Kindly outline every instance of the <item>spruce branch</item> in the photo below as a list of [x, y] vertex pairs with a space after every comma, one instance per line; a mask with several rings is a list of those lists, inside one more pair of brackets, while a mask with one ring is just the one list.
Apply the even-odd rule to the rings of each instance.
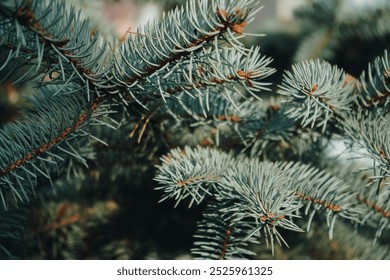
[[[203, 57], [204, 61], [208, 63], [207, 57], [218, 51], [221, 47], [222, 42], [226, 42], [243, 54], [248, 52], [236, 38], [245, 35], [243, 29], [253, 18], [258, 4], [254, 1], [241, 1], [188, 1], [185, 6], [174, 10], [163, 16], [162, 20], [152, 22], [141, 30], [137, 30], [136, 34], [143, 34], [143, 36], [130, 36], [121, 46], [115, 59], [113, 75], [118, 86], [125, 89], [125, 93], [119, 92], [122, 98], [124, 94], [145, 107], [144, 100], [155, 99], [154, 95], [162, 95], [158, 98], [166, 99], [169, 95], [165, 91], [165, 85], [172, 89], [172, 85], [176, 85], [176, 73], [180, 74], [187, 65], [192, 72], [193, 64]], [[160, 90], [144, 93], [151, 81], [152, 88], [156, 87]], [[203, 52], [209, 47], [214, 51]], [[192, 80], [191, 75], [187, 79]]]
[[294, 104], [289, 111], [286, 112], [290, 118], [301, 121], [303, 126], [309, 126], [313, 127], [318, 126], [325, 130], [327, 123], [334, 115], [334, 113], [340, 114], [349, 110], [354, 98], [353, 94], [354, 84], [348, 77], [343, 70], [337, 68], [324, 61], [315, 60], [298, 63], [292, 66], [292, 72], [288, 71], [284, 75], [282, 84], [279, 87], [279, 94], [287, 96], [286, 102], [290, 102]]
[[4, 260], [9, 259], [18, 259], [25, 256], [26, 248], [30, 247], [31, 237], [28, 230], [28, 224], [27, 215], [28, 211], [27, 207], [21, 206], [17, 211], [1, 212], [0, 215], [0, 258]]
[[[93, 95], [100, 96], [99, 89], [105, 87], [109, 78], [106, 73], [111, 59], [108, 44], [100, 35], [92, 30], [87, 20], [81, 20], [80, 15], [73, 8], [68, 9], [63, 1], [47, 1], [6, 1], [2, 4], [6, 8], [1, 12], [0, 23], [3, 27], [0, 34], [2, 46], [9, 49], [8, 56], [2, 67], [17, 58], [23, 58], [31, 67], [22, 78], [26, 81], [31, 74], [32, 78], [42, 80], [46, 77], [53, 81], [70, 83], [75, 82], [85, 87], [89, 100], [93, 100]], [[39, 74], [33, 74], [35, 70]], [[18, 78], [18, 82], [23, 81]]]
[[[233, 226], [237, 221], [243, 221], [252, 220], [254, 225], [243, 240], [245, 241], [252, 236], [261, 236], [263, 232], [267, 243], [271, 247], [274, 252], [274, 242], [277, 241], [280, 245], [284, 244], [288, 246], [278, 230], [282, 228], [293, 231], [302, 232], [302, 230], [293, 222], [293, 218], [299, 218], [298, 209], [302, 207], [301, 203], [293, 193], [277, 164], [269, 163], [260, 163], [257, 161], [248, 159], [244, 159], [236, 163], [229, 171], [230, 176], [223, 176], [220, 183], [220, 191], [216, 195], [219, 200], [224, 201], [232, 201], [233, 206], [223, 209], [232, 215], [232, 222]], [[257, 176], [252, 175], [257, 174]]]
[[32, 113], [24, 116], [16, 122], [6, 125], [0, 132], [0, 195], [4, 209], [8, 209], [7, 205], [12, 201], [15, 203], [29, 201], [30, 197], [35, 194], [34, 189], [37, 183], [38, 175], [43, 176], [51, 180], [50, 174], [48, 166], [57, 165], [57, 161], [63, 161], [63, 158], [57, 154], [65, 153], [74, 157], [86, 164], [86, 162], [70, 143], [73, 138], [85, 135], [82, 130], [89, 122], [92, 114], [96, 111], [100, 101], [88, 102], [78, 96], [70, 94], [62, 94], [51, 98], [45, 99], [44, 103]]
[[191, 251], [195, 256], [195, 259], [214, 259], [218, 260], [239, 259], [245, 259], [251, 256], [255, 255], [249, 248], [249, 244], [258, 244], [258, 241], [253, 237], [248, 238], [248, 240], [244, 241], [248, 231], [250, 231], [253, 226], [251, 221], [238, 221], [233, 224], [230, 217], [229, 217], [220, 205], [216, 203], [211, 203], [207, 208], [203, 214], [203, 220], [198, 223], [197, 231], [194, 236], [196, 240]]
[[[118, 211], [118, 205], [113, 201], [103, 201], [99, 200], [87, 205], [79, 201], [68, 201], [49, 201], [40, 205], [36, 206], [32, 209], [32, 215], [36, 217], [40, 217], [40, 219], [32, 219], [32, 227], [36, 246], [42, 258], [47, 259], [47, 258], [76, 259], [87, 258], [91, 251], [89, 246], [93, 241], [94, 236], [90, 233], [97, 227], [107, 224], [110, 218], [114, 217]], [[48, 241], [52, 250], [45, 251], [41, 251], [40, 247]]]
[[351, 149], [356, 151], [362, 155], [360, 156], [373, 160], [374, 164], [372, 168], [374, 172], [373, 181], [369, 184], [377, 184], [378, 189], [382, 182], [387, 189], [389, 187], [390, 167], [390, 132], [388, 128], [388, 124], [390, 120], [390, 115], [388, 114], [381, 116], [377, 116], [372, 112], [367, 113], [360, 111], [346, 118], [343, 127], [346, 137], [351, 140]]
[[[173, 96], [180, 98], [183, 94], [188, 95], [195, 99], [204, 95], [221, 94], [232, 100], [232, 98], [227, 92], [227, 88], [234, 89], [238, 94], [242, 94], [242, 87], [248, 92], [257, 97], [255, 94], [263, 90], [269, 90], [270, 83], [261, 81], [276, 71], [269, 66], [271, 60], [261, 55], [258, 48], [249, 49], [247, 54], [243, 54], [234, 49], [225, 48], [221, 50], [216, 51], [208, 49], [202, 51], [198, 57], [194, 57], [192, 62], [187, 65], [184, 64], [168, 77], [164, 76], [164, 80], [159, 76], [155, 76], [149, 79], [147, 84], [143, 85], [144, 95], [148, 92], [152, 94], [161, 94], [163, 99]], [[209, 110], [209, 104], [205, 104], [207, 110]]]
[[242, 221], [252, 220], [254, 227], [248, 232], [244, 241], [263, 232], [267, 243], [273, 246], [275, 240], [280, 244], [287, 244], [277, 229], [281, 228], [293, 231], [303, 231], [292, 221], [305, 215], [309, 215], [308, 229], [315, 213], [320, 210], [325, 213], [330, 236], [331, 237], [337, 216], [357, 222], [361, 222], [363, 210], [357, 202], [357, 193], [349, 191], [349, 187], [341, 180], [318, 169], [300, 163], [284, 162], [260, 162], [256, 160], [239, 157], [235, 158], [231, 155], [212, 149], [199, 148], [194, 150], [186, 147], [184, 153], [177, 149], [172, 150], [170, 154], [163, 158], [163, 164], [159, 168], [156, 179], [162, 186], [156, 189], [164, 191], [163, 199], [174, 198], [178, 203], [187, 197], [191, 198], [190, 205], [195, 201], [199, 203], [207, 196], [215, 198], [217, 202], [224, 206], [220, 211], [230, 219], [222, 219], [222, 224], [228, 222], [233, 226]]
[[384, 230], [389, 228], [390, 208], [390, 162], [389, 158], [390, 150], [389, 142], [390, 136], [388, 126], [390, 115], [377, 116], [375, 112], [363, 112], [359, 111], [345, 120], [344, 128], [346, 137], [351, 140], [350, 148], [351, 150], [372, 161], [372, 166], [365, 168], [372, 171], [367, 184], [360, 192], [358, 199], [366, 208], [366, 212], [364, 220], [369, 225], [377, 229], [376, 235], [376, 239], [379, 238]]
[[375, 242], [380, 238], [384, 231], [390, 229], [390, 188], [387, 186], [386, 188], [383, 184], [379, 191], [373, 188], [364, 188], [359, 194], [358, 198], [359, 202], [365, 206], [365, 211], [363, 221], [365, 224], [377, 230], [376, 231], [374, 241]]
[[219, 180], [232, 159], [229, 155], [220, 153], [216, 150], [206, 149], [197, 151], [185, 146], [184, 150], [176, 149], [171, 150], [169, 154], [162, 158], [162, 164], [160, 167], [160, 172], [155, 176], [155, 180], [159, 182], [162, 186], [155, 189], [159, 190], [163, 190], [164, 194], [161, 201], [165, 200], [169, 198], [173, 198], [177, 201], [176, 205], [182, 200], [189, 197], [190, 201], [190, 208], [195, 201], [198, 205], [207, 195], [212, 195], [212, 190], [215, 186], [215, 182]]
[[[263, 153], [265, 149], [269, 144], [281, 141], [289, 142], [294, 135], [301, 135], [295, 128], [297, 124], [292, 120], [287, 118], [284, 113], [286, 107], [277, 100], [268, 100], [260, 101], [253, 98], [244, 99], [237, 97], [233, 91], [227, 90], [232, 99], [232, 101], [220, 95], [203, 96], [197, 103], [192, 97], [185, 95], [179, 99], [173, 98], [169, 99], [158, 115], [160, 122], [168, 118], [167, 112], [175, 118], [171, 121], [167, 120], [168, 124], [160, 124], [166, 126], [173, 126], [178, 125], [187, 127], [210, 128], [210, 133], [209, 137], [214, 145], [221, 147], [232, 146], [241, 147], [241, 149], [250, 150], [252, 155], [259, 155]], [[204, 104], [212, 104], [208, 111]]]
[[367, 72], [363, 72], [360, 78], [360, 83], [358, 89], [359, 96], [359, 100], [363, 106], [370, 108], [374, 107], [379, 109], [383, 107], [384, 113], [388, 113], [390, 101], [390, 62], [387, 51], [386, 49], [383, 56], [377, 57], [372, 64], [369, 64]]

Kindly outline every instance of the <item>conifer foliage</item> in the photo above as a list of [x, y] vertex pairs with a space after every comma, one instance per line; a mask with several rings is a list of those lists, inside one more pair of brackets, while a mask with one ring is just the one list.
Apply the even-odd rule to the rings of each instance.
[[[6, 0], [0, 2], [0, 84], [0, 137], [0, 258], [82, 259], [87, 258], [117, 259], [152, 258], [141, 251], [167, 250], [164, 244], [175, 243], [164, 232], [170, 217], [150, 218], [162, 209], [171, 216], [180, 211], [194, 211], [192, 216], [179, 221], [192, 241], [191, 257], [204, 259], [271, 258], [285, 257], [389, 259], [390, 209], [390, 61], [386, 46], [373, 46], [369, 64], [350, 73], [349, 61], [339, 59], [340, 45], [354, 40], [374, 45], [377, 41], [389, 43], [390, 30], [387, 24], [390, 5], [379, 0], [368, 6], [356, 6], [356, 14], [351, 14], [346, 5], [357, 1], [312, 1], [296, 11], [302, 34], [295, 33], [297, 44], [292, 64], [286, 69], [273, 68], [279, 58], [267, 55], [261, 44], [268, 38], [255, 39], [257, 34], [247, 33], [247, 27], [261, 11], [262, 5], [259, 0], [199, 0], [186, 2], [120, 39], [105, 36], [95, 24], [82, 17], [83, 11], [62, 1]], [[328, 150], [335, 142], [342, 143], [354, 156], [347, 159], [330, 157]], [[154, 257], [174, 258], [176, 253], [168, 252]], [[283, 72], [281, 79], [274, 78], [276, 71]], [[353, 62], [361, 62], [357, 56], [351, 58]]]

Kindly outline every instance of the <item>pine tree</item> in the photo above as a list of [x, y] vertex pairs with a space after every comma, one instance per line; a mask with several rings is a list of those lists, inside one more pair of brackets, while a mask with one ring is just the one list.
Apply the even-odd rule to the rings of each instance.
[[[0, 257], [30, 259], [122, 259], [173, 258], [191, 251], [193, 258], [210, 259], [265, 258], [389, 259], [390, 175], [390, 131], [389, 127], [390, 63], [388, 54], [390, 6], [388, 1], [314, 0], [295, 11], [298, 23], [292, 31], [283, 30], [265, 37], [247, 32], [247, 27], [263, 8], [258, 0], [199, 0], [186, 2], [125, 37], [117, 38], [102, 30], [98, 22], [88, 20], [81, 10], [62, 1], [4, 0], [0, 5]], [[329, 151], [334, 143], [343, 143], [353, 157], [332, 156]], [[169, 7], [179, 1], [166, 1]]]

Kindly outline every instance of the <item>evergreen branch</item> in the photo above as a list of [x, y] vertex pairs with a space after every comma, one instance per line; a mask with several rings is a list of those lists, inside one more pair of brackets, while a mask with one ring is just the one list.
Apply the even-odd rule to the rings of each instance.
[[297, 164], [292, 167], [285, 165], [282, 167], [287, 174], [292, 177], [292, 188], [294, 191], [294, 195], [301, 199], [306, 204], [305, 215], [308, 215], [311, 207], [313, 208], [309, 219], [308, 228], [309, 230], [314, 213], [318, 210], [322, 209], [326, 211], [327, 224], [329, 227], [329, 234], [332, 239], [334, 223], [338, 216], [360, 223], [363, 213], [363, 208], [356, 202], [357, 193], [350, 190], [350, 187], [342, 180], [322, 170], [301, 164]]
[[[0, 169], [0, 176], [6, 175], [10, 173], [16, 169], [37, 157], [43, 154], [66, 139], [71, 133], [77, 130], [80, 126], [84, 124], [88, 116], [92, 112], [96, 109], [98, 102], [93, 102], [89, 109], [85, 111], [76, 119], [75, 123], [70, 126], [64, 128], [61, 133], [51, 138], [51, 140], [43, 144], [39, 147], [32, 150], [32, 151], [28, 152], [20, 158], [4, 167]], [[22, 136], [19, 134], [18, 136], [22, 138], [27, 138], [27, 136]], [[3, 133], [4, 141], [6, 140]], [[38, 119], [33, 121], [40, 121]]]
[[[37, 174], [41, 175], [50, 180], [50, 171], [46, 165], [57, 165], [58, 160], [64, 160], [56, 154], [67, 153], [85, 163], [85, 161], [75, 149], [70, 145], [69, 141], [76, 137], [86, 134], [80, 132], [85, 125], [89, 122], [91, 116], [97, 109], [99, 102], [98, 100], [88, 103], [77, 96], [69, 94], [70, 95], [58, 95], [48, 99], [33, 113], [25, 116], [16, 122], [5, 126], [0, 132], [0, 195], [4, 208], [7, 209], [8, 200], [12, 199], [16, 203], [19, 201], [29, 201], [30, 192], [34, 195], [34, 188], [37, 183]], [[67, 108], [67, 111], [63, 112], [63, 108]]]
[[24, 251], [25, 251], [28, 246], [28, 241], [31, 237], [28, 231], [28, 210], [26, 207], [22, 207], [14, 211], [4, 212], [0, 213], [0, 259], [4, 260], [9, 259], [13, 259], [24, 258], [19, 254]]
[[[245, 88], [248, 92], [257, 97], [255, 94], [263, 90], [270, 90], [266, 87], [271, 83], [261, 81], [275, 72], [275, 69], [269, 67], [271, 60], [262, 56], [259, 52], [259, 48], [255, 48], [248, 51], [248, 54], [244, 55], [235, 49], [224, 49], [215, 51], [207, 49], [202, 51], [192, 62], [186, 65], [185, 62], [171, 74], [168, 76], [156, 75], [148, 79], [147, 83], [142, 83], [142, 92], [137, 93], [140, 95], [149, 94], [154, 94], [161, 95], [163, 99], [167, 98], [174, 95], [181, 99], [181, 93], [189, 95], [194, 99], [196, 95], [226, 94], [227, 87], [236, 89], [238, 95], [242, 90], [237, 89], [237, 85]], [[206, 108], [209, 108], [209, 104], [205, 103]], [[135, 95], [138, 90], [134, 90]]]
[[223, 244], [222, 246], [220, 259], [224, 260], [226, 256], [227, 250], [227, 249], [230, 245], [230, 240], [232, 231], [231, 228], [230, 223], [228, 222], [225, 227], [225, 234], [223, 238]]
[[[358, 196], [358, 200], [365, 205], [366, 205], [367, 209], [366, 214], [364, 219], [368, 224], [377, 228], [381, 231], [389, 224], [390, 212], [390, 206], [388, 196], [389, 198], [389, 190], [384, 191], [380, 191], [379, 195], [371, 189], [367, 191], [363, 192]], [[386, 225], [382, 228], [377, 225]], [[380, 236], [380, 232], [378, 230], [377, 236]], [[379, 219], [379, 224], [378, 222]]]
[[390, 230], [390, 190], [389, 185], [385, 185], [386, 179], [383, 179], [380, 184], [379, 190], [372, 188], [365, 188], [359, 193], [358, 200], [365, 207], [365, 211], [363, 221], [365, 224], [377, 230], [376, 231], [374, 242], [382, 235], [384, 230]]
[[219, 200], [226, 201], [232, 201], [233, 205], [222, 210], [230, 213], [234, 225], [238, 221], [243, 221], [252, 220], [254, 225], [250, 231], [248, 231], [244, 241], [253, 236], [260, 236], [263, 231], [268, 246], [271, 245], [273, 252], [275, 239], [279, 244], [287, 244], [279, 232], [277, 228], [284, 228], [292, 231], [303, 232], [293, 221], [293, 218], [299, 218], [298, 209], [303, 206], [288, 186], [288, 182], [282, 173], [278, 163], [257, 162], [257, 160], [243, 159], [236, 162], [222, 179], [219, 184], [220, 188], [216, 195]]
[[366, 114], [363, 112], [358, 112], [353, 115], [346, 118], [343, 127], [346, 137], [352, 140], [351, 147], [352, 150], [356, 150], [364, 157], [372, 159], [374, 162], [373, 170], [375, 175], [371, 178], [375, 180], [369, 184], [377, 183], [378, 188], [383, 179], [387, 189], [389, 186], [388, 180], [390, 177], [390, 133], [389, 126], [390, 116], [389, 114], [382, 116], [376, 116], [373, 112]]
[[[364, 204], [369, 208], [375, 212], [379, 215], [385, 218], [390, 218], [390, 209], [388, 209], [390, 206], [386, 206], [385, 204], [387, 204], [382, 200], [383, 201], [374, 202], [373, 200], [369, 200], [369, 198], [366, 198], [361, 195], [359, 195], [358, 200]], [[385, 195], [380, 195], [380, 198], [386, 198], [387, 197], [386, 193]], [[377, 198], [377, 194], [375, 192], [375, 199]], [[369, 192], [372, 193], [372, 192], [373, 191]], [[387, 203], [387, 198], [386, 201]]]
[[191, 251], [195, 256], [195, 259], [214, 259], [218, 260], [241, 259], [245, 259], [255, 254], [248, 248], [249, 243], [257, 244], [258, 243], [254, 237], [251, 237], [248, 241], [243, 241], [247, 234], [253, 226], [250, 221], [239, 221], [233, 224], [225, 212], [221, 211], [221, 207], [216, 203], [211, 203], [207, 208], [203, 214], [203, 220], [198, 223], [197, 231], [194, 236], [196, 240]]
[[[55, 38], [55, 35], [47, 31], [41, 24], [38, 20], [36, 15], [32, 7], [32, 0], [25, 0], [27, 1], [22, 1], [21, 5], [16, 9], [14, 17], [22, 26], [25, 26], [33, 32], [37, 34], [41, 37], [41, 41], [47, 45], [52, 44], [59, 47], [63, 47], [69, 42], [69, 38]], [[46, 12], [44, 8], [43, 11]]]
[[[159, 167], [159, 171], [156, 179], [163, 186], [156, 188], [164, 190], [163, 199], [174, 198], [178, 202], [187, 197], [192, 197], [190, 204], [195, 200], [199, 203], [206, 195], [206, 186], [208, 195], [213, 196], [225, 206], [220, 211], [228, 216], [233, 225], [237, 222], [250, 219], [256, 224], [244, 240], [264, 231], [267, 244], [271, 244], [273, 249], [275, 239], [279, 244], [286, 243], [277, 228], [282, 228], [293, 231], [302, 231], [292, 220], [296, 218], [301, 218], [299, 214], [302, 207], [306, 205], [304, 214], [308, 215], [311, 209], [308, 228], [317, 210], [325, 209], [330, 238], [337, 216], [354, 221], [360, 222], [363, 212], [356, 200], [357, 194], [349, 191], [349, 187], [340, 180], [318, 169], [300, 163], [282, 163], [258, 162], [257, 160], [241, 158], [235, 158], [224, 153], [211, 149], [192, 149], [186, 148], [184, 154], [177, 150], [172, 150], [171, 154], [163, 158], [163, 165]], [[183, 180], [189, 188], [182, 188]]]
[[[190, 64], [197, 59], [196, 53], [203, 50], [208, 45], [218, 48], [218, 39], [222, 38], [238, 49], [242, 48], [242, 43], [236, 40], [235, 35], [242, 35], [244, 26], [252, 20], [255, 12], [256, 1], [239, 0], [241, 1], [202, 1], [196, 2], [188, 1], [185, 7], [172, 11], [163, 17], [161, 21], [151, 23], [142, 30], [137, 30], [136, 34], [144, 34], [144, 36], [129, 37], [127, 41], [120, 47], [119, 54], [116, 58], [114, 76], [119, 86], [126, 88], [128, 95], [138, 102], [138, 92], [143, 90], [143, 84], [153, 77], [159, 81], [168, 78], [177, 68], [181, 68], [186, 64]], [[162, 98], [166, 98], [162, 92]], [[158, 36], [159, 40], [155, 40]]]
[[[62, 79], [62, 82], [76, 81], [76, 78], [84, 84], [85, 84], [88, 98], [92, 99], [90, 91], [97, 93], [98, 89], [103, 87], [106, 82], [107, 76], [108, 61], [107, 42], [102, 39], [98, 34], [92, 31], [87, 21], [82, 21], [79, 15], [72, 9], [68, 10], [64, 2], [58, 0], [47, 3], [44, 1], [20, 1], [20, 3], [2, 14], [7, 17], [1, 19], [7, 30], [2, 36], [3, 45], [11, 49], [9, 53], [9, 58], [23, 57], [31, 63], [35, 64], [38, 70], [42, 65], [46, 69], [40, 72], [48, 71], [46, 74], [56, 81]], [[57, 13], [49, 13], [54, 9]], [[5, 62], [10, 62], [11, 58]]]
[[[180, 97], [167, 100], [165, 108], [161, 108], [159, 115], [159, 121], [164, 119], [167, 112], [171, 114], [174, 118], [174, 122], [181, 127], [186, 126], [209, 127], [215, 132], [210, 136], [216, 146], [231, 146], [231, 144], [237, 144], [246, 149], [250, 150], [252, 155], [260, 155], [270, 143], [281, 141], [289, 142], [294, 135], [297, 135], [296, 123], [285, 116], [286, 104], [282, 104], [277, 100], [267, 100], [261, 101], [250, 98], [243, 101], [234, 91], [227, 89], [225, 95], [215, 94], [205, 95], [198, 99], [198, 102], [194, 102], [194, 98], [184, 94]], [[206, 103], [213, 104], [207, 108]]]
[[163, 186], [155, 188], [158, 190], [163, 190], [164, 194], [160, 202], [169, 198], [173, 198], [177, 200], [176, 206], [182, 200], [188, 197], [190, 198], [190, 208], [195, 201], [198, 205], [207, 195], [211, 195], [212, 190], [215, 186], [215, 182], [219, 180], [226, 168], [232, 160], [230, 156], [222, 154], [215, 150], [204, 150], [194, 151], [186, 146], [184, 150], [174, 149], [166, 156], [162, 158], [162, 164], [159, 168], [159, 173], [155, 176], [155, 180], [159, 182]]
[[248, 102], [243, 102], [239, 114], [241, 120], [239, 124], [235, 124], [235, 130], [239, 135], [246, 149], [250, 149], [251, 155], [255, 156], [263, 154], [267, 147], [270, 143], [284, 141], [288, 144], [294, 136], [300, 135], [300, 132], [298, 131], [296, 122], [286, 117], [286, 110], [288, 110], [288, 106], [280, 103], [280, 100], [271, 100], [267, 102], [253, 102], [252, 100], [248, 100]]
[[372, 65], [369, 64], [367, 73], [367, 77], [365, 72], [363, 72], [360, 78], [360, 83], [358, 88], [359, 92], [359, 101], [365, 106], [369, 108], [375, 107], [376, 108], [383, 108], [386, 114], [389, 110], [390, 98], [390, 62], [387, 51], [385, 49], [384, 55], [376, 58]]
[[354, 85], [343, 71], [332, 65], [326, 62], [318, 60], [312, 60], [303, 62], [293, 65], [292, 72], [287, 71], [285, 75], [282, 83], [279, 87], [278, 93], [287, 96], [286, 102], [291, 102], [297, 104], [287, 112], [289, 118], [300, 120], [303, 126], [311, 125], [312, 129], [315, 126], [322, 126], [324, 131], [327, 123], [335, 113], [339, 114], [349, 110], [354, 98], [352, 94]]
[[[179, 123], [183, 122], [204, 121], [211, 119], [217, 122], [222, 121], [240, 122], [244, 120], [247, 114], [244, 113], [251, 110], [245, 110], [248, 105], [256, 103], [253, 107], [259, 106], [264, 103], [250, 99], [249, 99], [242, 102], [239, 95], [234, 92], [226, 88], [222, 94], [216, 92], [209, 93], [207, 90], [205, 93], [198, 97], [198, 102], [194, 102], [196, 98], [185, 93], [178, 95], [177, 98], [171, 98], [167, 100], [164, 107], [160, 110], [159, 115], [162, 119], [168, 113]], [[214, 88], [210, 88], [211, 91]]]
[[[93, 237], [89, 233], [94, 230], [97, 226], [102, 226], [117, 213], [118, 205], [112, 201], [104, 201], [98, 200], [86, 205], [84, 201], [56, 201], [50, 200], [42, 203], [33, 209], [33, 214], [41, 219], [32, 220], [32, 226], [37, 254], [44, 259], [86, 259], [91, 252], [89, 247]], [[41, 250], [41, 245], [49, 241], [53, 250], [45, 251]]]

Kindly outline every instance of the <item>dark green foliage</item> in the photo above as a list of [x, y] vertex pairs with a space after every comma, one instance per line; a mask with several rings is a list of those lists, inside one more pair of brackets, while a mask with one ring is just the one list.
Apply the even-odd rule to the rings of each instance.
[[[287, 44], [279, 35], [273, 36], [263, 50], [264, 37], [257, 46], [248, 46], [246, 26], [252, 22], [261, 9], [260, 0], [198, 0], [176, 5], [179, 1], [164, 1], [163, 5], [171, 5], [177, 7], [121, 39], [108, 36], [65, 1], [7, 0], [0, 3], [0, 234], [0, 258], [45, 259], [136, 259], [193, 257], [203, 259], [280, 258], [338, 258], [389, 259], [390, 178], [389, 75], [390, 63], [388, 53], [390, 4], [379, 0], [361, 7], [353, 0], [331, 1], [316, 0], [297, 9], [295, 15], [299, 23], [295, 33], [281, 32], [291, 40]], [[333, 158], [327, 154], [332, 144], [342, 142], [349, 152], [366, 160]], [[355, 5], [356, 12], [351, 12], [348, 5]], [[289, 69], [274, 69], [282, 64]], [[372, 45], [368, 54], [365, 48]]]

